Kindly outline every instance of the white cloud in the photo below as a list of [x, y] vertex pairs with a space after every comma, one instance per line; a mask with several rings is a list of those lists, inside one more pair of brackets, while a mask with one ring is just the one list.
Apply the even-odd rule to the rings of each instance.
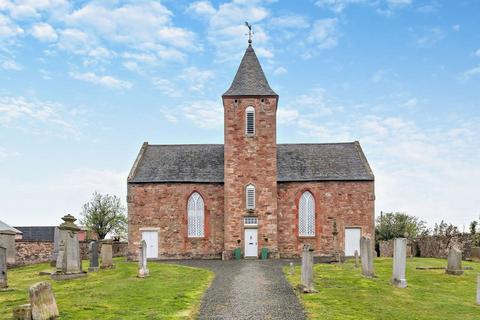
[[60, 104], [46, 101], [42, 101], [35, 99], [31, 99], [20, 96], [0, 96], [0, 126], [12, 127], [34, 134], [39, 134], [47, 131], [51, 131], [56, 134], [61, 135], [78, 136], [79, 132], [78, 126], [69, 113], [65, 111], [65, 107]]
[[219, 129], [223, 128], [223, 108], [220, 102], [214, 101], [195, 101], [182, 108], [183, 114], [184, 117], [195, 125], [201, 128], [210, 129]]
[[480, 74], [480, 66], [478, 66], [473, 68], [472, 68], [462, 73], [462, 77], [464, 80], [468, 80], [472, 78], [472, 77], [479, 76]]
[[189, 89], [193, 91], [202, 92], [205, 90], [205, 85], [209, 83], [215, 77], [213, 70], [202, 70], [196, 67], [190, 67], [183, 70], [179, 77], [181, 79], [189, 83]]
[[396, 7], [406, 6], [411, 5], [412, 1], [413, 0], [387, 0], [388, 5]]
[[19, 71], [22, 70], [22, 66], [16, 63], [14, 60], [10, 59], [7, 59], [0, 61], [0, 68], [7, 70]]
[[288, 73], [287, 69], [283, 67], [279, 67], [274, 70], [273, 74], [277, 76], [279, 75], [283, 75]]
[[375, 72], [372, 76], [371, 75], [370, 81], [374, 83], [379, 83], [384, 81], [392, 74], [391, 70], [387, 69], [380, 69], [376, 71]]
[[279, 124], [291, 124], [295, 122], [298, 119], [299, 115], [299, 111], [296, 109], [288, 107], [282, 107], [277, 109], [277, 120]]
[[41, 41], [46, 42], [53, 42], [57, 40], [58, 36], [56, 32], [52, 26], [46, 23], [37, 23], [32, 26], [31, 34], [36, 38]]
[[17, 25], [8, 17], [0, 13], [0, 41], [2, 37], [3, 38], [7, 38], [5, 39], [11, 38], [24, 33], [24, 30]]
[[411, 109], [415, 108], [418, 104], [418, 99], [416, 98], [413, 98], [409, 99], [404, 103], [401, 105], [406, 108]]
[[416, 46], [422, 48], [427, 47], [431, 47], [433, 46], [440, 41], [445, 38], [445, 34], [442, 29], [436, 27], [424, 31], [419, 34], [415, 35], [414, 41]]
[[368, 0], [319, 0], [315, 2], [316, 5], [322, 8], [327, 8], [335, 12], [335, 13], [339, 13], [341, 12], [347, 7], [352, 4], [368, 3]]
[[176, 88], [175, 84], [171, 81], [167, 79], [156, 77], [158, 78], [153, 78], [152, 81], [155, 87], [168, 96], [173, 97], [180, 97], [182, 96], [182, 92], [178, 89]]
[[113, 89], [129, 89], [134, 85], [130, 82], [118, 79], [112, 76], [105, 75], [101, 76], [96, 74], [92, 72], [81, 73], [75, 72], [70, 72], [70, 76], [75, 79], [80, 80]]
[[197, 1], [192, 3], [191, 3], [187, 9], [187, 12], [191, 12], [199, 16], [204, 17], [210, 17], [216, 13], [216, 10], [209, 1]]
[[11, 150], [9, 150], [0, 146], [0, 161], [3, 160], [10, 158], [14, 158], [19, 156], [20, 154], [19, 152]]
[[308, 19], [303, 16], [295, 15], [287, 15], [283, 16], [280, 16], [272, 18], [269, 22], [269, 25], [271, 25], [284, 28], [296, 28], [301, 29], [309, 27], [309, 24]]
[[313, 27], [307, 39], [311, 43], [315, 44], [319, 49], [327, 49], [335, 47], [337, 45], [339, 36], [337, 28], [338, 18], [328, 18], [326, 19], [316, 20], [313, 25]]
[[175, 124], [177, 124], [179, 121], [177, 117], [177, 116], [174, 115], [171, 109], [167, 108], [164, 108], [160, 109], [160, 112], [168, 122]]
[[458, 25], [453, 25], [452, 28], [453, 31], [458, 32], [459, 32], [461, 28], [460, 25], [456, 24]]

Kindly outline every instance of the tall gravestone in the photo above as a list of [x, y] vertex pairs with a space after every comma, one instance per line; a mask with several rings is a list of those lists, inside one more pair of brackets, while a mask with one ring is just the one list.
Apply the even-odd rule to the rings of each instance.
[[91, 241], [89, 244], [89, 266], [88, 271], [90, 272], [94, 272], [98, 271], [99, 267], [99, 260], [98, 245], [98, 241]]
[[85, 276], [87, 274], [82, 270], [80, 248], [78, 238], [78, 232], [80, 229], [75, 224], [76, 219], [69, 214], [61, 218], [64, 222], [58, 227], [59, 231], [58, 240], [58, 251], [56, 265], [56, 271], [52, 274], [52, 278], [56, 280], [72, 279]]
[[40, 282], [30, 287], [29, 292], [31, 310], [32, 320], [43, 320], [56, 319], [59, 317], [59, 313], [55, 298], [50, 284], [47, 282]]
[[145, 240], [140, 241], [139, 252], [139, 262], [138, 277], [141, 278], [147, 277], [149, 274], [149, 270], [147, 267], [147, 245]]
[[57, 258], [58, 254], [59, 242], [59, 231], [58, 227], [55, 227], [54, 230], [54, 246], [52, 254], [51, 266], [55, 267], [56, 265]]
[[464, 271], [463, 272], [462, 265], [462, 252], [457, 247], [453, 247], [449, 250], [448, 257], [448, 262], [446, 272], [447, 274], [456, 275], [462, 275]]
[[7, 253], [6, 248], [2, 247], [0, 247], [0, 291], [5, 289], [8, 288], [7, 277]]
[[371, 239], [367, 237], [362, 237], [360, 240], [360, 253], [361, 257], [362, 273], [364, 276], [369, 277], [369, 278], [374, 277], [373, 258], [373, 249]]
[[407, 244], [407, 239], [403, 238], [395, 238], [394, 241], [393, 264], [393, 273], [391, 281], [392, 284], [399, 288], [407, 288], [406, 273], [406, 266]]
[[102, 240], [101, 243], [101, 268], [103, 269], [114, 268], [113, 261], [113, 250], [112, 246], [113, 244], [112, 240]]
[[313, 250], [309, 244], [305, 244], [303, 248], [302, 254], [301, 275], [301, 283], [300, 287], [304, 293], [309, 293], [316, 292], [314, 288], [314, 275], [313, 268], [314, 264], [313, 259], [314, 254]]
[[356, 250], [354, 251], [355, 265], [354, 264], [355, 268], [358, 268], [359, 264], [359, 255], [358, 250]]

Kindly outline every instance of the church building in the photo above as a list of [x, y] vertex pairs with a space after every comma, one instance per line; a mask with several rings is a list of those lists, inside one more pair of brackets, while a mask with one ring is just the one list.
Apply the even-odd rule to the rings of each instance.
[[276, 144], [276, 119], [279, 97], [270, 86], [250, 42], [231, 86], [222, 96], [224, 111], [224, 144], [167, 145], [143, 143], [128, 177], [128, 259], [137, 260], [140, 241], [144, 239], [147, 244], [147, 257], [152, 259], [205, 258], [209, 259], [232, 258], [236, 248], [244, 258], [258, 258], [263, 248], [267, 249], [269, 258], [287, 258], [300, 256], [304, 244], [311, 244], [316, 256], [352, 256], [358, 249], [361, 236], [374, 237], [374, 176], [358, 141], [341, 143], [322, 143]]

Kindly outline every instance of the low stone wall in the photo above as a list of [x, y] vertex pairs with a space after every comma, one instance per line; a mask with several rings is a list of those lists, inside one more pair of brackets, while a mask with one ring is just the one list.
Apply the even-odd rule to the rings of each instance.
[[[51, 260], [54, 248], [54, 242], [50, 241], [32, 241], [16, 240], [15, 243], [16, 252], [15, 263], [9, 265], [10, 267], [27, 265], [45, 262], [50, 262]], [[127, 242], [113, 242], [113, 257], [126, 256], [128, 244]], [[88, 242], [81, 241], [80, 243], [81, 259], [88, 259]]]
[[[453, 237], [439, 236], [426, 236], [415, 239], [410, 242], [412, 245], [412, 255], [420, 257], [447, 258], [449, 249], [454, 246], [458, 247], [462, 252], [463, 259], [467, 259], [471, 257], [472, 249], [472, 240], [470, 234], [461, 234]], [[380, 257], [393, 257], [393, 240], [389, 240], [387, 241], [379, 241]]]

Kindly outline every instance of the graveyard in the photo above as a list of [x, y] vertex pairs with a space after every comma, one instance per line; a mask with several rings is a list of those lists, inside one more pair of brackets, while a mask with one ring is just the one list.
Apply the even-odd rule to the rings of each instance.
[[[113, 260], [116, 267], [112, 269], [104, 269], [97, 272], [89, 272], [86, 277], [70, 280], [56, 281], [51, 279], [49, 275], [39, 275], [39, 272], [53, 271], [49, 264], [45, 263], [11, 269], [8, 272], [8, 286], [13, 290], [6, 292], [0, 292], [0, 319], [12, 319], [12, 309], [20, 305], [28, 303], [28, 290], [30, 286], [45, 280], [51, 284], [61, 319], [98, 319], [100, 314], [102, 319], [128, 319], [173, 318], [178, 319], [193, 318], [197, 311], [203, 293], [209, 285], [214, 275], [210, 271], [171, 264], [149, 263], [148, 267], [150, 271], [149, 277], [144, 279], [137, 277], [138, 262], [125, 262], [125, 258], [117, 258]], [[88, 270], [89, 261], [83, 261], [83, 270]]]
[[[463, 261], [464, 273], [458, 276], [446, 274], [445, 270], [447, 259], [421, 258], [407, 258], [406, 271], [407, 287], [403, 289], [394, 287], [391, 283], [392, 271], [392, 258], [375, 258], [374, 263], [375, 276], [371, 278], [364, 277], [360, 267], [355, 268], [355, 262], [351, 260], [341, 264], [314, 264], [314, 286], [318, 293], [302, 294], [298, 295], [307, 312], [309, 319], [430, 319], [478, 319], [480, 310], [475, 302], [477, 277], [480, 267], [479, 262], [469, 262]], [[296, 266], [292, 275], [289, 267], [284, 267], [284, 272], [293, 287], [300, 283], [300, 267]], [[416, 268], [427, 268], [422, 270]]]

